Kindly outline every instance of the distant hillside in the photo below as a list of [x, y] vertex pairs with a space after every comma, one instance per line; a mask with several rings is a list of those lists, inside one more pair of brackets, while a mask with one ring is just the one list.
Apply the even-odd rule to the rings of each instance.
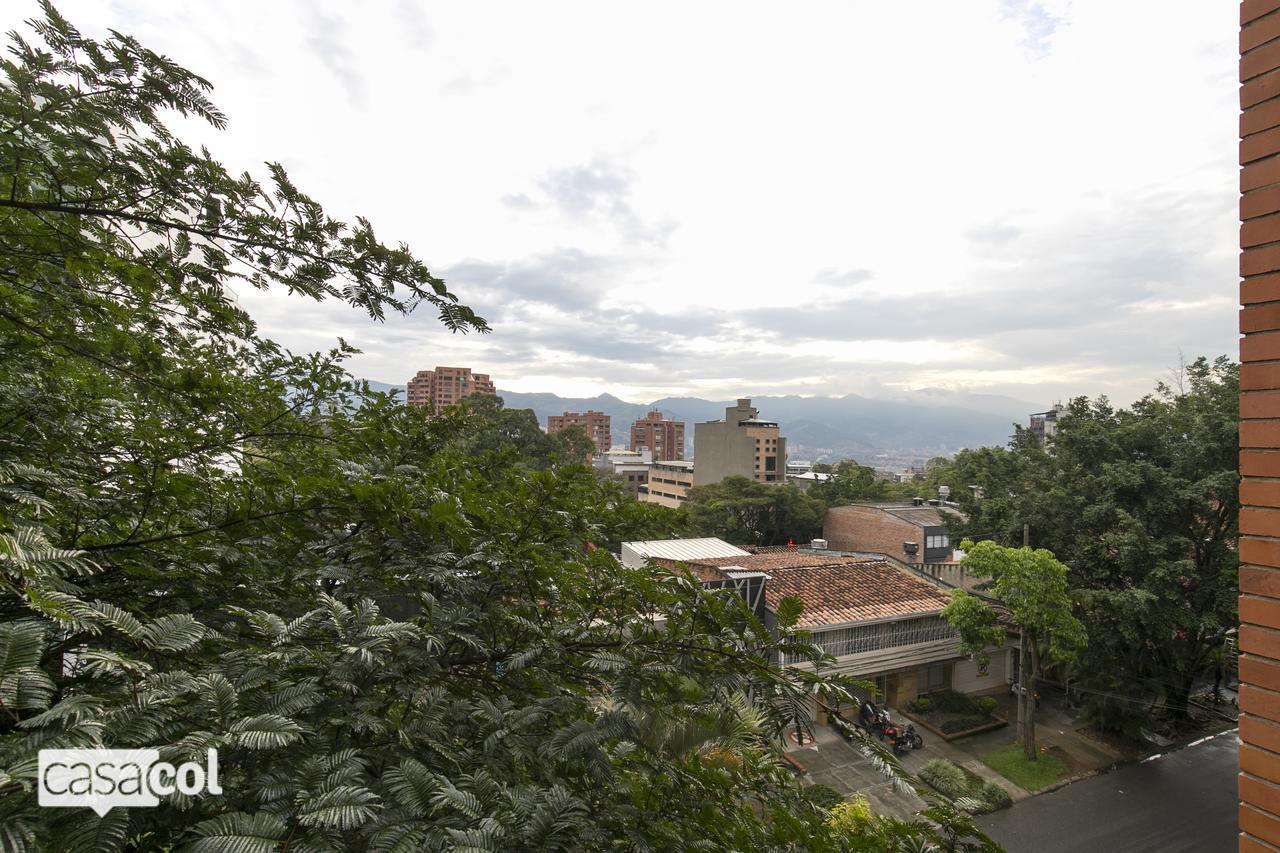
[[[973, 395], [936, 389], [929, 389], [885, 400], [852, 395], [837, 397], [764, 396], [751, 398], [763, 417], [777, 421], [789, 443], [789, 456], [816, 461], [852, 457], [866, 464], [894, 467], [938, 455], [948, 455], [962, 448], [1006, 444], [1015, 423], [1026, 423], [1028, 413], [1045, 410], [1049, 406], [996, 395]], [[593, 409], [611, 415], [614, 444], [626, 445], [631, 423], [653, 409], [686, 423], [687, 456], [693, 454], [694, 423], [722, 418], [726, 407], [734, 405], [734, 400], [716, 401], [685, 397], [666, 398], [645, 404], [627, 402], [607, 393], [589, 398], [567, 398], [549, 393], [520, 393], [498, 390], [507, 407], [532, 409], [543, 425], [549, 415]], [[378, 390], [403, 390], [403, 386], [370, 381], [370, 386]]]

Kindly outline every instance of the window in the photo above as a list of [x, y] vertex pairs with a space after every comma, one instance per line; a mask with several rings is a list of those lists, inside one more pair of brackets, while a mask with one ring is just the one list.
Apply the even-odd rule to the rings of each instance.
[[926, 549], [940, 549], [949, 547], [949, 535], [945, 535], [926, 536]]
[[[956, 636], [954, 629], [941, 617], [932, 616], [869, 624], [825, 631], [814, 631], [811, 640], [825, 651], [837, 657], [889, 648], [949, 639]], [[789, 662], [784, 654], [783, 664]]]

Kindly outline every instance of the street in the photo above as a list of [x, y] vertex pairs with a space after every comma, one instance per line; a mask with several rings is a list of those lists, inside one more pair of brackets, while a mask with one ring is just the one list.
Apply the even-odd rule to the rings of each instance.
[[979, 826], [1010, 853], [1074, 853], [1078, 851], [1125, 851], [1129, 853], [1187, 851], [1206, 853], [1237, 850], [1237, 783], [1238, 739], [1234, 729], [1200, 743], [1036, 797], [979, 819]]

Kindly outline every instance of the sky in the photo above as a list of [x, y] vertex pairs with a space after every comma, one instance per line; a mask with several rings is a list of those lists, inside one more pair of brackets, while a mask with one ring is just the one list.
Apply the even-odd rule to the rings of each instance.
[[[1084, 394], [1130, 402], [1195, 355], [1237, 354], [1236, 1], [1050, 0], [756, 3], [494, 3], [99, 0], [59, 0], [58, 9], [86, 33], [122, 30], [209, 79], [230, 125], [226, 131], [175, 121], [185, 138], [207, 144], [227, 166], [265, 176], [264, 161], [281, 161], [297, 184], [339, 218], [368, 217], [384, 241], [405, 243], [493, 326], [490, 335], [452, 335], [426, 310], [377, 325], [353, 308], [252, 291], [236, 293], [265, 333], [297, 351], [328, 349], [340, 335], [362, 351], [350, 364], [355, 375], [396, 384], [434, 365], [465, 365], [492, 375], [501, 389], [592, 396], [604, 391], [638, 403], [678, 394], [720, 399], [771, 394], [901, 396], [922, 388], [1002, 394], [1040, 403]], [[5, 3], [6, 31], [37, 12], [35, 0]]]

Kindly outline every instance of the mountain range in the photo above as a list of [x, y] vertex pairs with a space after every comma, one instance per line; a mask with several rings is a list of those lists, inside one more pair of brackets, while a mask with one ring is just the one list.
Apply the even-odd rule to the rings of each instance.
[[[934, 456], [947, 456], [962, 448], [1006, 444], [1016, 423], [1026, 424], [1029, 413], [1046, 410], [1049, 406], [998, 395], [973, 394], [937, 389], [924, 389], [891, 397], [873, 398], [851, 394], [839, 397], [766, 396], [751, 398], [761, 417], [778, 422], [789, 445], [789, 457], [820, 462], [853, 457], [863, 464], [892, 468], [918, 463]], [[668, 397], [648, 403], [631, 403], [607, 393], [588, 398], [563, 397], [550, 393], [523, 393], [498, 390], [507, 407], [531, 409], [545, 426], [547, 415], [594, 410], [610, 415], [614, 445], [627, 445], [630, 424], [652, 410], [660, 410], [665, 417], [686, 422], [686, 458], [691, 457], [695, 423], [723, 418], [725, 409], [734, 405], [734, 400], [716, 401], [692, 397]], [[403, 391], [403, 387], [370, 381], [372, 389]]]

